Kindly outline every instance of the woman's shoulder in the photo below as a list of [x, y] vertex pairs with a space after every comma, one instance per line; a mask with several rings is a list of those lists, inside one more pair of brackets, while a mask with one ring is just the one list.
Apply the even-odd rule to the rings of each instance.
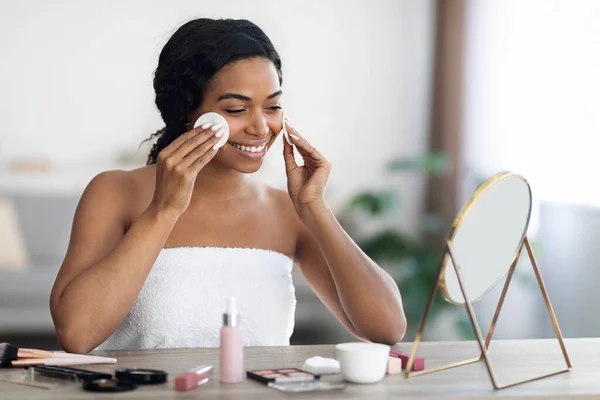
[[303, 225], [298, 216], [292, 201], [287, 190], [285, 190], [265, 185], [265, 192], [271, 212], [276, 212], [279, 220], [284, 222], [289, 227], [293, 226], [296, 227], [298, 232], [302, 229]]
[[86, 201], [86, 199], [93, 199], [93, 203], [100, 203], [109, 208], [119, 208], [125, 218], [129, 219], [133, 215], [137, 214], [140, 207], [151, 199], [151, 195], [153, 191], [155, 166], [146, 166], [131, 170], [110, 170], [104, 171], [98, 174], [90, 181], [85, 190], [82, 197], [82, 201]]
[[104, 171], [96, 175], [90, 182], [86, 190], [99, 191], [129, 197], [148, 187], [153, 180], [155, 166], [145, 166], [131, 170], [110, 170]]
[[269, 205], [275, 207], [279, 211], [285, 213], [289, 213], [294, 211], [293, 204], [287, 190], [280, 189], [266, 184], [262, 184], [261, 190], [263, 193], [265, 198], [269, 204]]

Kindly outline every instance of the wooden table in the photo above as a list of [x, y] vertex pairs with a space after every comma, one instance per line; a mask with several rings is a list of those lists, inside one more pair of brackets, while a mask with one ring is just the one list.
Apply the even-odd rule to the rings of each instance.
[[[386, 398], [402, 399], [411, 397], [430, 398], [448, 397], [453, 398], [546, 398], [553, 396], [572, 398], [590, 398], [594, 395], [600, 395], [600, 339], [568, 339], [566, 343], [573, 366], [569, 372], [542, 380], [497, 391], [493, 390], [483, 363], [477, 363], [423, 376], [406, 379], [403, 374], [388, 376], [380, 383], [369, 385], [350, 385], [342, 392], [287, 395], [256, 382], [245, 380], [239, 384], [220, 384], [218, 380], [218, 349], [139, 350], [131, 351], [95, 352], [95, 354], [112, 356], [118, 358], [118, 367], [139, 367], [166, 370], [169, 374], [169, 382], [161, 385], [141, 387], [134, 391], [110, 394], [86, 392], [77, 386], [48, 389], [42, 389], [0, 381], [0, 399], [105, 399], [109, 398], [138, 399], [283, 399], [287, 398], [300, 399], [331, 398], [365, 399]], [[492, 341], [490, 352], [500, 383], [516, 380], [563, 368], [564, 363], [556, 340]], [[334, 346], [327, 345], [305, 346], [246, 348], [246, 369], [289, 367], [300, 367], [307, 358], [314, 356], [335, 357]], [[425, 342], [420, 347], [419, 354], [424, 356], [428, 367], [479, 355], [476, 342]], [[173, 388], [174, 375], [198, 364], [212, 364], [215, 368], [215, 373], [209, 382], [188, 392], [176, 392]], [[89, 369], [112, 373], [115, 366], [90, 366]], [[411, 343], [401, 343], [394, 347], [402, 351], [410, 351]], [[0, 379], [10, 373], [16, 373], [14, 369], [0, 370]], [[330, 376], [325, 379], [339, 380], [341, 376]]]

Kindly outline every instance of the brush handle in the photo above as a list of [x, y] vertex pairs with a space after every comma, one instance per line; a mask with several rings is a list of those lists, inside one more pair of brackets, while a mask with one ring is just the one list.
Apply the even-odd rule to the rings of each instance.
[[75, 365], [98, 364], [116, 364], [118, 359], [107, 357], [93, 356], [81, 355], [77, 355], [77, 357], [64, 357], [45, 359], [50, 361], [51, 363], [46, 362], [46, 365]]
[[73, 358], [69, 357], [61, 358], [31, 358], [12, 361], [12, 366], [48, 365], [60, 366], [81, 365], [106, 364], [114, 364], [118, 361], [114, 358], [87, 356], [83, 356], [81, 357]]
[[60, 357], [81, 356], [80, 354], [76, 354], [59, 352], [55, 352], [37, 349], [21, 348], [18, 352], [18, 358], [47, 358]]
[[49, 351], [33, 349], [28, 349], [22, 348], [18, 350], [18, 358], [49, 358], [53, 357], [53, 353]]
[[82, 354], [67, 353], [61, 352], [52, 352], [43, 350], [31, 349], [25, 349], [23, 348], [18, 351], [18, 359], [29, 358], [60, 358], [83, 359], [88, 359], [92, 358], [94, 359], [115, 360], [112, 358], [86, 355]]
[[62, 358], [77, 359], [92, 359], [103, 360], [112, 361], [116, 362], [116, 359], [108, 357], [95, 356], [91, 355], [81, 354], [68, 353], [60, 352], [53, 352], [51, 357], [42, 357], [45, 358], [59, 358], [64, 359]]

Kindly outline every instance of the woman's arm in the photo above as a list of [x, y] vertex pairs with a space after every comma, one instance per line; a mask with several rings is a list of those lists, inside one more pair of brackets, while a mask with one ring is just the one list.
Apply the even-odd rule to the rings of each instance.
[[[331, 168], [331, 164], [293, 128], [287, 119], [285, 123], [294, 146], [284, 141], [284, 157], [288, 182], [288, 192], [296, 212], [303, 224], [297, 248], [297, 258], [304, 275], [314, 291], [352, 333], [361, 338], [376, 342], [395, 343], [403, 337], [406, 329], [406, 321], [398, 288], [392, 278], [363, 252], [346, 233], [339, 224], [324, 200], [324, 192]], [[294, 149], [303, 157], [304, 165], [300, 166], [295, 162]]]
[[75, 215], [69, 247], [51, 294], [50, 307], [59, 341], [65, 350], [78, 353], [87, 353], [107, 339], [116, 329], [128, 313], [179, 217], [187, 208], [190, 202], [196, 178], [201, 169], [213, 158], [219, 148], [214, 148], [222, 133], [219, 125], [205, 124], [180, 136], [160, 152], [157, 159], [155, 189], [150, 205], [126, 232], [126, 221], [136, 197], [135, 183], [127, 172], [108, 172], [99, 175], [89, 184], [81, 199]]
[[108, 172], [99, 175], [88, 185], [75, 214], [70, 243], [65, 259], [55, 282], [50, 299], [50, 307], [58, 339], [64, 349], [69, 352], [88, 353], [110, 336], [126, 316], [138, 295], [151, 268], [177, 220], [174, 216], [149, 207], [125, 234], [125, 216], [127, 205], [127, 179], [120, 172]]
[[312, 206], [303, 221], [306, 227], [301, 234], [298, 250], [297, 259], [300, 268], [308, 283], [323, 302], [338, 318], [352, 334], [360, 338], [375, 342], [391, 344], [401, 341], [406, 329], [406, 321], [398, 288], [393, 279], [360, 249], [341, 227], [326, 203]]

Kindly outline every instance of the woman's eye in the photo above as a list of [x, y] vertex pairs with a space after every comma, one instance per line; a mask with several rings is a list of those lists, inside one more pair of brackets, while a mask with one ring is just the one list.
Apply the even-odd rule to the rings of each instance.
[[[225, 109], [226, 112], [230, 114], [239, 114], [244, 112], [245, 111], [247, 110], [243, 109]], [[275, 112], [282, 109], [282, 107], [280, 106], [270, 106], [272, 107], [267, 107], [268, 110]]]

